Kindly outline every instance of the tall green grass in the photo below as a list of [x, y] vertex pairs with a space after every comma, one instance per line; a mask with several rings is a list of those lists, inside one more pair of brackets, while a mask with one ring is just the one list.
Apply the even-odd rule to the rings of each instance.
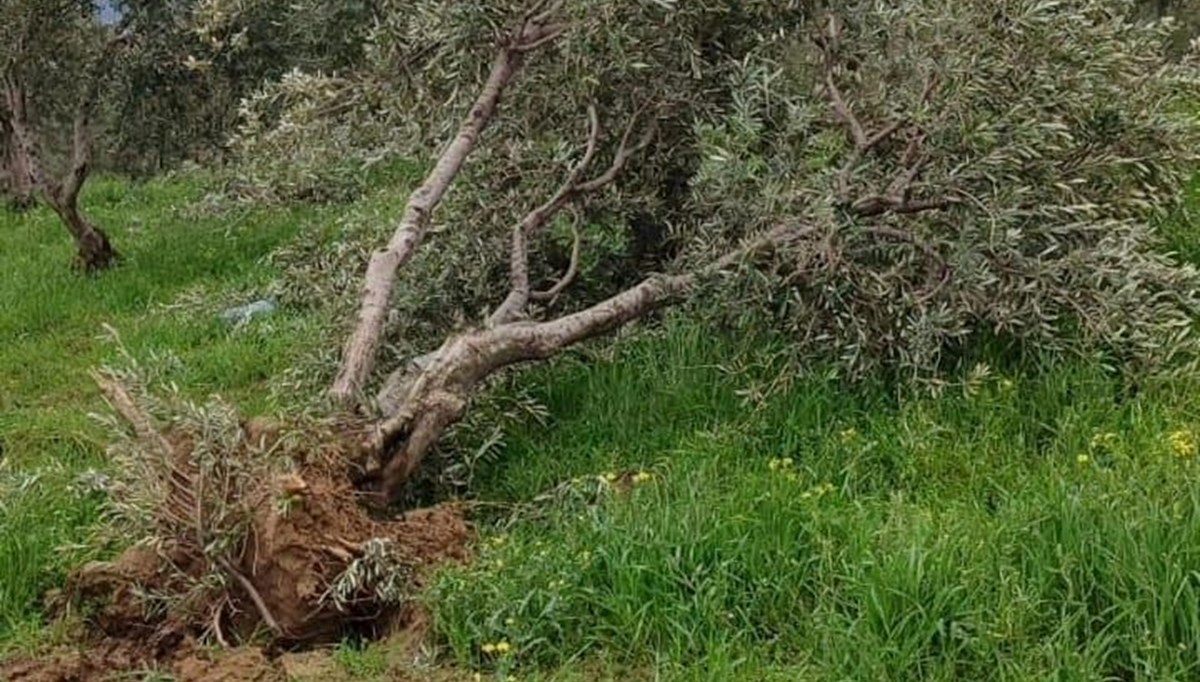
[[[518, 434], [481, 486], [485, 499], [521, 505], [495, 522], [472, 565], [443, 572], [428, 597], [438, 635], [460, 664], [525, 677], [604, 660], [676, 679], [919, 680], [1181, 680], [1200, 678], [1200, 462], [1193, 449], [1200, 422], [1193, 385], [1154, 386], [1129, 399], [1119, 380], [1088, 364], [1030, 367], [1024, 374], [975, 378], [936, 397], [892, 394], [878, 386], [850, 389], [831, 380], [807, 379], [750, 403], [744, 398], [778, 377], [771, 363], [736, 362], [780, 351], [777, 341], [721, 342], [688, 325], [674, 325], [664, 338], [629, 343], [607, 364], [572, 363], [534, 373], [556, 419], [550, 428]], [[631, 488], [605, 481], [621, 472], [645, 472]]]

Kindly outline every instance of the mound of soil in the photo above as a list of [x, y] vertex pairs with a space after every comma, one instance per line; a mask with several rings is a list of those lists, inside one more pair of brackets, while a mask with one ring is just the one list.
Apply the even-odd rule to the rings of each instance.
[[[286, 679], [277, 656], [287, 651], [340, 640], [349, 633], [381, 636], [421, 622], [420, 614], [402, 600], [381, 601], [370, 587], [331, 600], [331, 588], [347, 570], [366, 556], [370, 543], [385, 542], [390, 556], [398, 559], [406, 592], [418, 590], [431, 568], [444, 562], [467, 560], [471, 531], [459, 507], [452, 504], [412, 511], [390, 518], [374, 518], [346, 474], [345, 467], [310, 464], [263, 482], [262, 494], [253, 495], [246, 515], [249, 527], [241, 547], [224, 559], [199, 551], [193, 538], [176, 538], [154, 547], [134, 546], [113, 561], [86, 565], [71, 579], [62, 602], [86, 615], [83, 630], [73, 645], [40, 656], [0, 663], [0, 680], [8, 682], [64, 682], [104, 680], [124, 672], [151, 669], [169, 673], [180, 682], [264, 682]], [[181, 597], [158, 609], [146, 595]], [[212, 575], [223, 576], [211, 589], [195, 589]]]

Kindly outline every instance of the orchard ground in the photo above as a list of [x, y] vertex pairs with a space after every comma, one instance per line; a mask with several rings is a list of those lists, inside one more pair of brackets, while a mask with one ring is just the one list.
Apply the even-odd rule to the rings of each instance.
[[[819, 372], [783, 381], [786, 340], [765, 335], [720, 336], [677, 315], [521, 373], [522, 399], [542, 405], [546, 416], [513, 426], [470, 475], [479, 538], [472, 563], [444, 568], [421, 599], [432, 620], [419, 662], [409, 644], [347, 641], [330, 653], [325, 679], [386, 680], [402, 673], [421, 679], [574, 680], [1184, 680], [1200, 678], [1200, 381], [1187, 376], [1131, 384], [1095, 361], [1058, 361], [989, 353], [965, 363], [940, 391], [900, 389], [883, 378], [854, 385]], [[220, 320], [219, 310], [261, 297], [280, 274], [269, 254], [292, 243], [337, 240], [339, 214], [379, 214], [381, 234], [404, 193], [381, 186], [354, 205], [197, 211], [201, 185], [177, 179], [138, 184], [103, 179], [89, 185], [84, 204], [125, 256], [121, 267], [91, 279], [69, 271], [70, 243], [48, 210], [0, 218], [0, 651], [31, 651], [59, 639], [62, 626], [46, 617], [44, 596], [97, 551], [88, 545], [103, 502], [87, 482], [104, 471], [107, 430], [89, 415], [106, 411], [87, 371], [129, 356], [155, 362], [188, 398], [220, 394], [251, 416], [295, 409], [296, 396], [318, 391], [339, 331], [335, 308], [289, 309], [233, 328]], [[1199, 252], [1188, 220], [1168, 224], [1171, 242], [1188, 258]]]

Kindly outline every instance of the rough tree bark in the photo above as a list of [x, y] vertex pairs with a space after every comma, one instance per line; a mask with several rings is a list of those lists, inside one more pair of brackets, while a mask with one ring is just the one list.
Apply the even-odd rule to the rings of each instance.
[[[631, 158], [651, 141], [652, 126], [635, 136], [639, 115], [630, 122], [607, 170], [590, 180], [582, 179], [597, 155], [600, 132], [594, 108], [589, 108], [589, 133], [583, 157], [552, 197], [513, 226], [510, 251], [510, 288], [503, 301], [479, 327], [451, 336], [437, 349], [388, 377], [376, 401], [385, 413], [362, 444], [371, 471], [380, 478], [383, 498], [394, 501], [413, 472], [450, 426], [462, 418], [474, 393], [488, 376], [513, 364], [548, 359], [572, 345], [607, 333], [685, 298], [702, 282], [755, 255], [804, 241], [829, 242], [837, 237], [837, 225], [816, 226], [786, 221], [746, 240], [740, 247], [682, 274], [649, 276], [637, 285], [581, 311], [546, 321], [530, 321], [530, 303], [559, 294], [578, 272], [579, 244], [578, 231], [571, 264], [562, 278], [542, 293], [532, 290], [528, 264], [528, 239], [574, 202], [613, 183]], [[859, 227], [881, 239], [906, 240], [942, 267], [943, 277], [931, 287], [943, 286], [949, 273], [937, 252], [914, 235], [895, 227], [871, 224], [879, 217], [948, 208], [953, 203], [943, 197], [914, 197], [914, 187], [925, 166], [923, 130], [908, 120], [893, 121], [871, 131], [852, 111], [836, 84], [839, 25], [831, 18], [823, 44], [826, 51], [825, 92], [834, 120], [844, 128], [852, 146], [837, 179], [837, 204], [862, 223]], [[902, 133], [908, 138], [896, 174], [884, 189], [856, 187], [855, 177], [869, 155], [884, 153], [885, 142]], [[363, 307], [387, 304], [390, 292], [374, 288], [394, 281], [394, 275], [369, 282], [363, 294]], [[433, 176], [443, 192], [461, 166], [461, 160], [439, 168], [453, 172]], [[368, 373], [381, 329], [373, 329], [371, 355], [352, 387], [357, 391]], [[937, 83], [930, 79], [923, 97], [932, 97]], [[415, 219], [427, 220], [427, 212], [419, 203]], [[417, 242], [409, 237], [406, 254]]]
[[340, 368], [328, 395], [336, 402], [346, 406], [356, 399], [374, 367], [389, 308], [398, 270], [409, 261], [426, 234], [433, 212], [453, 182], [497, 110], [503, 92], [521, 67], [525, 54], [555, 40], [565, 28], [550, 21], [559, 4], [539, 3], [503, 41], [494, 61], [488, 78], [453, 140], [442, 153], [432, 171], [410, 198], [400, 222], [386, 247], [375, 252], [370, 260], [365, 278], [356, 328], [345, 345]]
[[5, 153], [4, 160], [4, 168], [8, 186], [9, 202], [16, 210], [25, 210], [32, 207], [35, 201], [30, 162], [22, 147], [16, 144], [16, 136], [13, 121], [13, 111], [20, 111], [23, 118], [25, 106], [25, 92], [17, 86], [11, 93], [6, 82], [3, 100], [4, 106], [0, 113], [0, 135]]

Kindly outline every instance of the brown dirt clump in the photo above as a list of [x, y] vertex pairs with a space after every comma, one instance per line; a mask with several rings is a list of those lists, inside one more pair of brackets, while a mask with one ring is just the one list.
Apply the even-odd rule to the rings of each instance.
[[377, 538], [388, 539], [405, 566], [412, 567], [411, 584], [418, 587], [425, 569], [447, 561], [466, 559], [470, 530], [459, 509], [452, 505], [411, 511], [393, 520], [374, 520], [364, 510], [356, 490], [349, 483], [318, 477], [295, 477], [283, 484], [291, 486], [293, 505], [285, 515], [269, 508], [256, 519], [248, 552], [241, 562], [245, 573], [276, 622], [281, 639], [291, 642], [311, 643], [336, 640], [348, 623], [377, 621], [397, 615], [365, 595], [345, 609], [338, 609], [325, 598], [332, 580], [363, 552], [364, 543]]
[[203, 651], [191, 640], [184, 642], [172, 653], [170, 660], [156, 660], [146, 657], [147, 652], [139, 648], [136, 643], [108, 640], [81, 648], [63, 648], [46, 655], [10, 661], [0, 666], [0, 680], [7, 682], [98, 682], [137, 679], [135, 673], [152, 671], [167, 674], [176, 682], [285, 682], [288, 678], [284, 668], [276, 661], [270, 659], [261, 648], [248, 647], [222, 651]]

